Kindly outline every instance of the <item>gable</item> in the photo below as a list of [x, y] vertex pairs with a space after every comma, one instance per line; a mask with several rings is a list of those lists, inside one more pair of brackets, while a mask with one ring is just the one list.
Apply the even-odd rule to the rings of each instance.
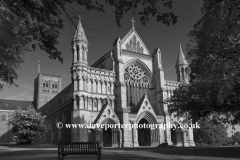
[[125, 36], [120, 42], [121, 46], [121, 49], [128, 50], [139, 53], [143, 54], [150, 55], [150, 54], [148, 50], [138, 34], [134, 28], [132, 28]]
[[113, 121], [117, 124], [121, 122], [120, 121], [117, 115], [113, 109], [111, 105], [111, 102], [108, 100], [101, 109], [99, 113], [94, 122], [96, 124], [101, 124], [104, 120], [109, 119], [115, 120]]
[[145, 96], [142, 101], [141, 106], [140, 104], [137, 114], [136, 118], [137, 116], [138, 118], [136, 119], [140, 119], [143, 117], [139, 116], [144, 112], [150, 112], [155, 118], [156, 120], [157, 118], [157, 116], [154, 110], [154, 109], [150, 103], [150, 102], [146, 94], [145, 95]]

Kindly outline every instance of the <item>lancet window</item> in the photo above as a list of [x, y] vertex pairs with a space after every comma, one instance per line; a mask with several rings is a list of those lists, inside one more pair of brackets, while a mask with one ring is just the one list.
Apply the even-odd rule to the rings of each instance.
[[77, 61], [81, 60], [79, 58], [79, 46], [80, 45], [76, 44], [77, 57]]
[[130, 106], [132, 110], [138, 104], [141, 99], [146, 93], [149, 95], [150, 95], [150, 91], [149, 89], [150, 85], [151, 75], [149, 71], [145, 67], [138, 63], [134, 62], [127, 67], [126, 68], [124, 74], [124, 81], [126, 84], [126, 90], [127, 102], [127, 106]]
[[126, 45], [126, 50], [127, 50], [139, 53], [143, 53], [143, 47], [141, 47], [140, 43], [137, 39], [135, 35], [129, 40], [129, 41]]
[[81, 53], [80, 58], [81, 60], [85, 60], [85, 54], [84, 54], [86, 49], [83, 45], [81, 48]]

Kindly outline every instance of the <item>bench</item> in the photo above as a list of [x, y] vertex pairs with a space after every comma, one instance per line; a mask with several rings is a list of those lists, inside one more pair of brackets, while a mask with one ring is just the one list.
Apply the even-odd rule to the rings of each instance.
[[99, 142], [73, 142], [71, 143], [59, 143], [58, 146], [58, 160], [63, 160], [64, 156], [69, 155], [87, 155], [93, 154], [97, 155], [97, 160], [101, 160], [101, 147], [99, 146]]

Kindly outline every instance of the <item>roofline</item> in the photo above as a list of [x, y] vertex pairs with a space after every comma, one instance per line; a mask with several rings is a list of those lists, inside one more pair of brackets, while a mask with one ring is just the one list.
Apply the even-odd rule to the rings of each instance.
[[[99, 64], [102, 61], [110, 56], [109, 55], [111, 56], [111, 54], [110, 53], [112, 52], [112, 50], [110, 50], [109, 52], [106, 53], [96, 61], [94, 64], [91, 65], [91, 67], [94, 67]], [[109, 55], [108, 54], [109, 54]]]
[[48, 76], [57, 77], [62, 77], [59, 75], [54, 75], [43, 73], [38, 73], [40, 74]]

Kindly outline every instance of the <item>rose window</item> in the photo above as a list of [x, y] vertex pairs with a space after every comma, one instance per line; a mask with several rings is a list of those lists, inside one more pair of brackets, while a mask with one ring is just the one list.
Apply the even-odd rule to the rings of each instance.
[[149, 75], [148, 77], [146, 73], [144, 72], [147, 72], [143, 70], [140, 66], [136, 64], [133, 64], [131, 65], [125, 69], [124, 80], [125, 82], [138, 83], [149, 84], [150, 80], [149, 82]]

